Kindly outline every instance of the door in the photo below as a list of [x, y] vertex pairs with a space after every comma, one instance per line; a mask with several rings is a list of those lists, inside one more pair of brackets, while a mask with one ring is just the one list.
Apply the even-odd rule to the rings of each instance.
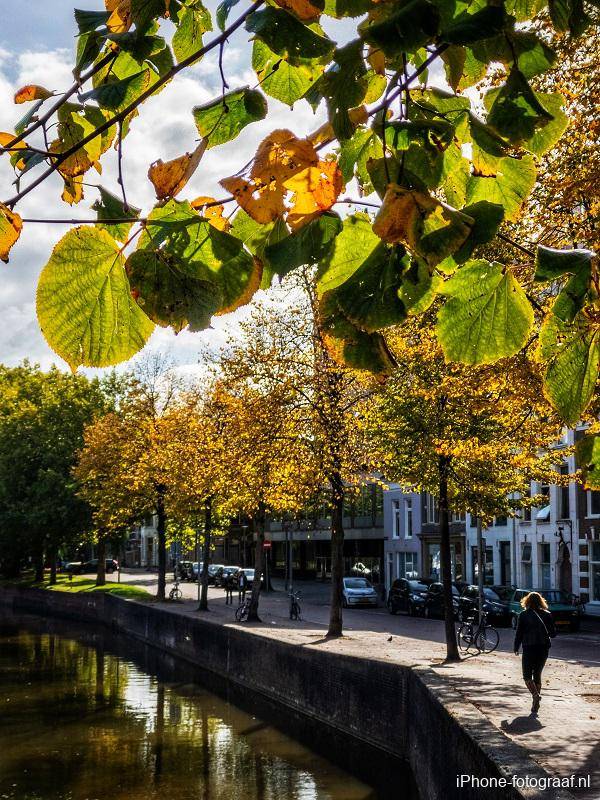
[[511, 563], [511, 551], [510, 542], [506, 541], [502, 541], [500, 544], [500, 583], [504, 586], [509, 586], [512, 584]]

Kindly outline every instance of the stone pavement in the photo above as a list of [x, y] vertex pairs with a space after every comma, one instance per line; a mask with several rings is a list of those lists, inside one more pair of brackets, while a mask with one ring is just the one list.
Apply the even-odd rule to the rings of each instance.
[[[590, 777], [592, 787], [572, 790], [577, 797], [587, 800], [600, 800], [600, 630], [593, 623], [578, 634], [562, 634], [555, 640], [544, 676], [543, 702], [538, 717], [529, 716], [530, 696], [522, 683], [519, 660], [512, 652], [512, 631], [502, 629], [499, 650], [489, 655], [469, 655], [458, 664], [444, 665], [443, 624], [439, 621], [389, 615], [384, 609], [363, 610], [353, 609], [344, 612], [346, 634], [342, 639], [330, 641], [325, 638], [328, 611], [324, 589], [307, 586], [303, 592], [303, 621], [291, 622], [288, 618], [288, 599], [283, 591], [262, 595], [260, 607], [261, 624], [242, 623], [242, 627], [258, 635], [279, 638], [302, 646], [317, 647], [349, 655], [394, 661], [400, 664], [428, 666], [445, 679], [464, 697], [466, 703], [472, 703], [497, 727], [527, 750], [532, 758], [553, 775]], [[235, 626], [234, 611], [237, 605], [237, 594], [233, 606], [226, 606], [223, 590], [211, 588], [209, 598], [210, 611], [202, 616], [215, 624]], [[197, 614], [194, 597], [198, 588], [194, 584], [186, 586], [187, 599], [181, 602], [163, 604], [173, 613]]]

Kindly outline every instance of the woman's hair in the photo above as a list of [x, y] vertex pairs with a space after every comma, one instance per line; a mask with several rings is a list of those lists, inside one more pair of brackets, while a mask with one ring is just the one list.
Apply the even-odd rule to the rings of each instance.
[[530, 592], [519, 602], [524, 609], [532, 608], [534, 610], [548, 610], [548, 604], [542, 595], [537, 592]]

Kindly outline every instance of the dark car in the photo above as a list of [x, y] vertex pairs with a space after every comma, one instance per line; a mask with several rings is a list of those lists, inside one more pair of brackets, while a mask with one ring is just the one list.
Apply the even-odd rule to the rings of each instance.
[[[503, 600], [501, 595], [492, 588], [488, 586], [483, 588], [483, 597], [482, 610], [487, 614], [487, 618], [489, 622], [502, 625], [506, 625], [510, 624], [511, 614], [509, 609], [507, 599]], [[470, 617], [476, 616], [478, 612], [479, 600], [479, 593], [478, 586], [474, 585], [468, 585], [459, 598], [458, 603], [458, 620], [463, 621]]]
[[[65, 571], [77, 574], [86, 574], [97, 573], [99, 561], [98, 559], [92, 559], [85, 562], [71, 562], [65, 566]], [[112, 573], [118, 569], [118, 562], [113, 559], [106, 559], [106, 564], [105, 569], [107, 574]]]
[[402, 610], [412, 616], [423, 615], [425, 607], [425, 600], [429, 586], [417, 580], [412, 579], [400, 578], [393, 582], [388, 595], [387, 606], [391, 614], [395, 614]]
[[174, 576], [176, 580], [191, 581], [195, 580], [193, 566], [193, 562], [189, 561], [179, 561], [175, 564], [174, 571]]
[[217, 576], [224, 567], [224, 565], [220, 564], [208, 564], [208, 584], [215, 584]]
[[[424, 616], [429, 617], [444, 618], [443, 586], [441, 582], [434, 582], [429, 586], [425, 600], [424, 609]], [[452, 588], [453, 613], [456, 618], [458, 610], [458, 602], [460, 594], [458, 589], [453, 583]]]

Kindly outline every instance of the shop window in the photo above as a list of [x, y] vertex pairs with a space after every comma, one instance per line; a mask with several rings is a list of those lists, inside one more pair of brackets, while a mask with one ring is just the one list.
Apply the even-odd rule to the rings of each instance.
[[600, 602], [600, 542], [592, 542], [590, 545], [590, 581], [591, 599], [595, 602]]

